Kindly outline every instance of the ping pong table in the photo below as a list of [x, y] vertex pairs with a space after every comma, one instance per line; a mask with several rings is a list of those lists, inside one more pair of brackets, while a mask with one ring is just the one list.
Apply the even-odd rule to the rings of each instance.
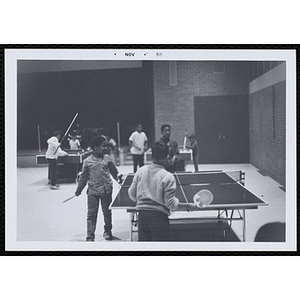
[[[92, 154], [92, 151], [88, 150], [63, 150], [69, 154], [65, 156], [58, 157], [58, 181], [70, 181], [75, 182], [78, 174], [81, 170], [84, 159], [85, 159]], [[39, 164], [48, 164], [48, 162], [45, 154], [39, 154], [41, 155], [36, 155], [36, 163]], [[50, 179], [50, 174], [48, 174], [48, 179]]]
[[[225, 172], [221, 170], [215, 171], [187, 172], [181, 172], [173, 173], [176, 180], [176, 196], [181, 203], [186, 203], [193, 202], [193, 198], [196, 193], [203, 189], [209, 190], [213, 195], [213, 201], [207, 206], [203, 208], [198, 208], [193, 211], [182, 211], [178, 210], [172, 213], [170, 217], [170, 224], [174, 223], [193, 224], [201, 221], [226, 222], [230, 229], [233, 221], [242, 221], [242, 241], [245, 242], [246, 236], [246, 210], [251, 209], [258, 209], [259, 206], [268, 205], [265, 201], [261, 199], [245, 187], [245, 171], [235, 171]], [[128, 194], [128, 190], [135, 174], [128, 174], [125, 178], [121, 187], [110, 205], [110, 209], [126, 209], [130, 216], [130, 241], [132, 241], [132, 234], [137, 231], [138, 213], [135, 209], [136, 203], [129, 198]], [[214, 212], [213, 216], [208, 216], [204, 214], [209, 211]], [[175, 216], [180, 213], [180, 217]], [[182, 218], [182, 212], [184, 215]]]

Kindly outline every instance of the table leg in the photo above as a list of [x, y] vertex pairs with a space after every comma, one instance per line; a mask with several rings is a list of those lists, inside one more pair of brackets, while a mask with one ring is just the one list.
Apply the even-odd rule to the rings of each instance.
[[137, 212], [129, 212], [129, 237], [130, 241], [133, 241], [133, 233], [137, 233], [138, 231], [137, 232], [138, 224], [138, 216]]
[[243, 242], [245, 242], [246, 238], [246, 214], [245, 209], [242, 210], [243, 214]]
[[129, 240], [132, 241], [133, 229], [134, 213], [135, 212], [130, 212], [129, 215]]

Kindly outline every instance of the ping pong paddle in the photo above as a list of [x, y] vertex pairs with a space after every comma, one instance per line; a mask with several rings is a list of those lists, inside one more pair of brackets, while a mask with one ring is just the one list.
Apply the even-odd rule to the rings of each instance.
[[63, 201], [63, 203], [64, 203], [74, 198], [76, 195], [72, 195], [74, 196], [70, 197]]
[[123, 182], [123, 174], [119, 174], [121, 175], [118, 175], [118, 182], [121, 186]]
[[213, 195], [210, 191], [206, 189], [202, 189], [194, 195], [193, 200], [196, 206], [200, 208], [203, 208], [209, 205], [213, 200]]

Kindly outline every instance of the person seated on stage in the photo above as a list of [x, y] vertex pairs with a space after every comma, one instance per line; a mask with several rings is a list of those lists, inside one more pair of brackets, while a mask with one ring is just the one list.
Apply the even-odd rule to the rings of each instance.
[[69, 139], [70, 150], [79, 150], [81, 149], [81, 145], [79, 140], [78, 140], [76, 135], [77, 134], [73, 133], [72, 133], [70, 141]]
[[113, 183], [110, 174], [118, 182], [118, 171], [111, 158], [107, 153], [107, 143], [105, 137], [101, 136], [94, 136], [91, 141], [92, 154], [84, 160], [81, 174], [79, 176], [77, 188], [75, 192], [75, 196], [79, 196], [86, 185], [88, 183], [87, 196], [87, 234], [86, 241], [95, 241], [95, 234], [99, 205], [99, 201], [101, 201], [101, 206], [104, 218], [104, 230], [103, 237], [107, 240], [112, 240], [113, 238], [111, 231], [112, 229], [112, 214], [109, 206], [112, 200]]
[[129, 188], [128, 193], [130, 199], [137, 203], [136, 208], [138, 212], [138, 241], [171, 241], [171, 236], [168, 216], [169, 216], [173, 210], [180, 209], [192, 210], [196, 208], [195, 203], [179, 203], [179, 200], [175, 197], [176, 187], [176, 182], [174, 176], [169, 172], [165, 170], [165, 166], [169, 150], [167, 145], [161, 141], [157, 141], [152, 147], [152, 157], [153, 161], [151, 165], [146, 165], [136, 171], [132, 183]]
[[162, 138], [161, 136], [160, 140], [168, 147], [168, 159], [165, 167], [167, 171], [172, 172], [173, 172], [177, 171], [177, 167], [179, 160], [180, 155], [179, 148], [177, 141], [173, 140], [170, 139], [171, 133], [171, 126], [167, 124], [163, 124], [161, 127]]
[[189, 136], [186, 132], [186, 135], [189, 140], [191, 144], [190, 146], [185, 145], [187, 149], [192, 149], [193, 165], [194, 163], [195, 172], [198, 171], [198, 154], [199, 156], [198, 148], [198, 144], [196, 138], [194, 134], [192, 134]]
[[59, 186], [55, 183], [57, 182], [58, 168], [57, 160], [59, 156], [66, 156], [69, 154], [60, 148], [61, 144], [59, 142], [60, 136], [60, 132], [58, 131], [54, 131], [53, 136], [47, 140], [48, 146], [48, 148], [46, 152], [46, 158], [48, 162], [49, 166], [50, 187], [50, 189], [55, 190], [59, 190]]

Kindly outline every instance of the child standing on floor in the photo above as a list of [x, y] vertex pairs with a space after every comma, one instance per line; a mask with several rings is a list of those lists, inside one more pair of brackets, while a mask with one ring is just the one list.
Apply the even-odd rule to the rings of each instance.
[[80, 150], [81, 148], [80, 142], [77, 138], [75, 133], [74, 132], [71, 136], [71, 139], [69, 141], [70, 150]]
[[136, 171], [133, 181], [128, 191], [128, 195], [133, 201], [137, 202], [136, 207], [139, 216], [138, 219], [138, 241], [171, 241], [171, 236], [168, 217], [171, 213], [171, 210], [181, 209], [192, 210], [196, 207], [194, 203], [179, 203], [179, 200], [175, 197], [176, 187], [176, 182], [174, 176], [169, 172], [165, 168], [169, 151], [168, 146], [162, 141], [156, 141], [152, 148], [152, 155], [153, 163], [150, 165], [146, 165]]
[[171, 126], [167, 124], [163, 124], [161, 127], [161, 131], [162, 137], [158, 140], [164, 143], [168, 148], [168, 158], [167, 162], [165, 166], [166, 170], [173, 173], [177, 171], [178, 171], [179, 167], [178, 167], [180, 155], [179, 147], [177, 141], [170, 139], [171, 135]]
[[195, 172], [198, 171], [198, 157], [199, 153], [198, 144], [194, 134], [191, 134], [189, 137], [186, 132], [186, 135], [189, 140], [191, 144], [190, 146], [185, 146], [187, 147], [185, 148], [192, 149], [193, 165], [194, 163]]
[[113, 183], [110, 174], [118, 182], [118, 171], [111, 158], [107, 153], [108, 149], [107, 143], [105, 137], [101, 136], [95, 136], [91, 141], [91, 148], [93, 149], [93, 153], [87, 158], [83, 162], [82, 172], [79, 177], [78, 184], [75, 194], [78, 197], [88, 182], [87, 197], [87, 234], [86, 241], [95, 241], [95, 234], [99, 204], [101, 200], [101, 206], [104, 218], [104, 230], [103, 237], [107, 240], [112, 240], [113, 238], [111, 231], [112, 229], [112, 214], [109, 205], [111, 204], [112, 198]]
[[46, 158], [48, 162], [49, 166], [49, 173], [50, 185], [49, 185], [51, 190], [58, 190], [60, 187], [56, 184], [58, 175], [58, 165], [57, 161], [59, 156], [66, 156], [69, 154], [60, 148], [61, 144], [59, 142], [60, 136], [60, 132], [58, 131], [54, 131], [53, 136], [47, 140], [48, 146], [48, 148], [46, 152]]
[[132, 155], [133, 159], [134, 167], [133, 171], [134, 173], [137, 171], [137, 167], [139, 164], [139, 168], [143, 166], [144, 166], [144, 153], [147, 146], [148, 139], [146, 135], [142, 130], [143, 130], [142, 124], [138, 123], [136, 126], [136, 131], [135, 131], [130, 135], [129, 140], [129, 144], [131, 147], [130, 151]]

